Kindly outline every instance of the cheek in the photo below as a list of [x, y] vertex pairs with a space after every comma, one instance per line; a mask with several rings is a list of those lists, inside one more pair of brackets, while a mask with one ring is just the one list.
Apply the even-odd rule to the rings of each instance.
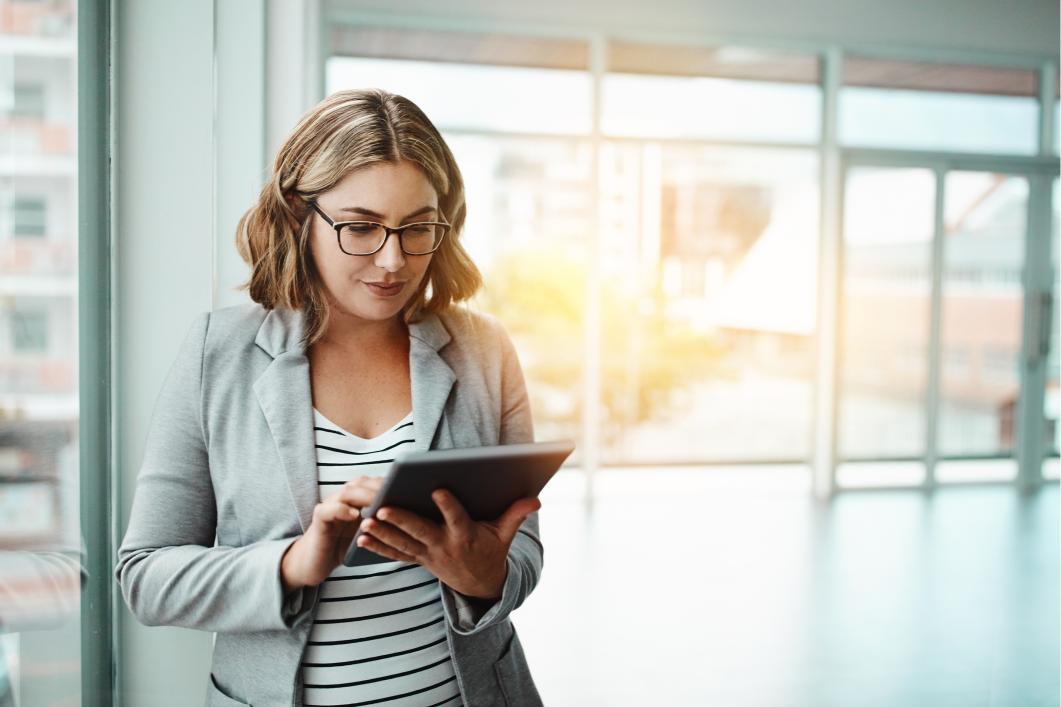
[[334, 253], [330, 252], [329, 246], [335, 243], [322, 243], [318, 241], [311, 244], [311, 256], [318, 272], [325, 283], [339, 286], [364, 266], [360, 263], [356, 262], [354, 258], [340, 254], [338, 258]]
[[429, 270], [432, 261], [434, 256], [432, 256], [426, 259], [424, 263], [419, 265], [417, 271], [417, 275], [416, 275], [418, 282], [423, 280]]
[[323, 257], [324, 250], [320, 241], [319, 237], [314, 237], [310, 239], [308, 246], [309, 254], [318, 273], [323, 275], [329, 270], [329, 263], [327, 258]]

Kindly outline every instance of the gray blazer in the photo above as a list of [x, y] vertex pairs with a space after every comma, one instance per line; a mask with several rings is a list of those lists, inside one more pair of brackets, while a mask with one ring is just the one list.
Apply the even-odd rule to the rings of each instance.
[[[301, 664], [318, 600], [319, 587], [307, 587], [284, 596], [279, 570], [282, 554], [310, 525], [318, 494], [309, 365], [301, 340], [303, 312], [286, 309], [267, 310], [253, 302], [198, 314], [164, 382], [155, 405], [128, 524], [114, 571], [129, 609], [145, 625], [171, 625], [216, 632], [206, 705], [301, 706]], [[460, 307], [409, 325], [415, 451], [533, 441], [532, 417], [520, 364], [510, 338], [496, 318]], [[489, 608], [475, 605], [440, 582], [448, 640], [463, 701], [468, 706], [530, 706], [542, 704], [510, 616], [537, 585], [544, 564], [537, 511], [524, 520], [510, 547], [502, 597]]]

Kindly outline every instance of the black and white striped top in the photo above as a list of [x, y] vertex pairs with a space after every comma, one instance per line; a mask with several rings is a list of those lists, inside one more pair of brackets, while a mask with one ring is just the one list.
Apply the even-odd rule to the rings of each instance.
[[[307, 707], [343, 705], [379, 705], [383, 707], [458, 707], [462, 704], [448, 644], [438, 579], [419, 564], [388, 560], [382, 563], [350, 567], [340, 564], [324, 582], [301, 668], [303, 680], [303, 704]], [[412, 412], [382, 435], [366, 440], [344, 430], [314, 410], [319, 497], [322, 501], [349, 479], [362, 475], [385, 475], [396, 456], [414, 441]]]

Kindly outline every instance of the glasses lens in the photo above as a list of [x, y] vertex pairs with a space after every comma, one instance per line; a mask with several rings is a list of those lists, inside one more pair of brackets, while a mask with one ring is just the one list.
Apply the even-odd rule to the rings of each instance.
[[386, 233], [381, 225], [370, 222], [354, 222], [341, 227], [339, 236], [341, 248], [347, 253], [355, 255], [372, 253], [379, 247]]
[[402, 244], [405, 251], [412, 254], [425, 253], [433, 251], [441, 240], [445, 233], [445, 228], [442, 224], [428, 223], [412, 224], [403, 230]]
[[[339, 236], [341, 249], [350, 255], [361, 255], [373, 253], [380, 248], [387, 233], [382, 225], [372, 222], [352, 222], [341, 227]], [[448, 225], [440, 223], [418, 223], [409, 225], [401, 231], [402, 249], [409, 254], [427, 254], [436, 249], [448, 230]]]

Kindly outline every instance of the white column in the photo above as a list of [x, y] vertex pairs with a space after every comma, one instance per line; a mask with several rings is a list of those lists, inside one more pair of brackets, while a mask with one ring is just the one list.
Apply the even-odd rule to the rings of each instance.
[[[158, 390], [196, 313], [212, 308], [214, 207], [213, 156], [213, 0], [188, 0], [177, 4], [160, 0], [120, 0], [116, 2], [116, 93], [115, 246], [117, 250], [115, 356], [117, 365], [115, 417], [121, 505], [116, 525], [123, 536], [151, 415]], [[144, 628], [126, 609], [115, 617], [120, 623], [120, 700], [123, 705], [181, 706], [202, 703], [211, 650], [210, 634], [170, 627]]]
[[[116, 131], [114, 189], [116, 357], [115, 444], [120, 471], [115, 531], [119, 539], [124, 533], [149, 423], [159, 388], [195, 315], [247, 298], [231, 290], [246, 274], [234, 246], [235, 222], [256, 196], [263, 177], [265, 134], [265, 0], [115, 0], [115, 99]], [[212, 634], [179, 628], [142, 626], [121, 604], [118, 654], [118, 704], [183, 707], [204, 702], [212, 650]]]
[[256, 199], [266, 175], [266, 87], [265, 64], [266, 40], [266, 9], [264, 0], [226, 0], [216, 3], [215, 30], [215, 76], [214, 106], [215, 264], [213, 304], [218, 307], [250, 301], [246, 291], [236, 291], [236, 286], [248, 278], [249, 268], [239, 256], [235, 246], [236, 227], [240, 218]]
[[821, 176], [821, 238], [820, 243], [816, 362], [812, 463], [813, 492], [818, 499], [827, 499], [834, 493], [837, 440], [837, 385], [839, 376], [837, 355], [837, 305], [841, 287], [840, 270], [842, 227], [839, 216], [844, 185], [838, 144], [836, 119], [842, 54], [838, 48], [830, 48], [823, 56], [823, 120]]
[[292, 2], [288, 0], [266, 0], [267, 26], [266, 74], [267, 80], [266, 109], [266, 144], [267, 166], [271, 164], [273, 157], [285, 138], [305, 112], [324, 97], [322, 72], [324, 47], [320, 19], [319, 0], [306, 0], [302, 2]]

